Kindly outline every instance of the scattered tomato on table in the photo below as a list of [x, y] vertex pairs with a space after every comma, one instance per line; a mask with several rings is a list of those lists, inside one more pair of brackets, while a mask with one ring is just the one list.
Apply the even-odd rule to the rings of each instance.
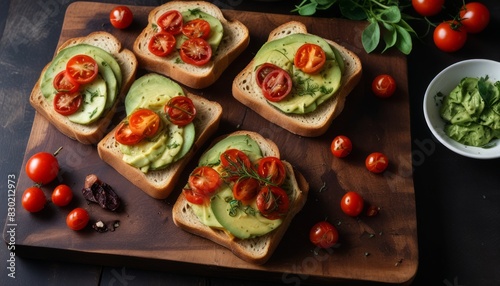
[[73, 197], [73, 192], [71, 188], [67, 185], [63, 184], [59, 184], [53, 191], [51, 197], [52, 202], [57, 206], [62, 207], [68, 205], [71, 201]]
[[347, 215], [352, 217], [356, 217], [360, 215], [363, 210], [364, 206], [364, 200], [362, 196], [358, 193], [354, 191], [348, 191], [342, 198], [340, 203], [342, 211]]
[[331, 151], [334, 156], [339, 158], [343, 158], [347, 156], [351, 153], [353, 148], [351, 140], [346, 136], [344, 135], [338, 135], [333, 139], [330, 147]]
[[33, 186], [28, 188], [24, 191], [24, 192], [22, 196], [22, 207], [28, 211], [33, 213], [41, 211], [45, 207], [47, 200], [41, 188], [37, 186]]
[[339, 236], [338, 230], [330, 223], [326, 221], [322, 221], [317, 223], [310, 229], [309, 238], [312, 243], [317, 246], [321, 248], [329, 248], [333, 246], [338, 242]]
[[389, 160], [386, 155], [380, 152], [373, 152], [366, 157], [365, 164], [366, 168], [371, 172], [376, 173], [381, 173], [387, 169], [389, 162]]
[[112, 9], [110, 13], [110, 22], [115, 28], [120, 29], [124, 29], [130, 26], [133, 20], [133, 14], [131, 10], [126, 6], [117, 6]]
[[372, 92], [378, 97], [382, 98], [386, 98], [390, 97], [395, 93], [397, 86], [395, 79], [390, 75], [388, 74], [381, 74], [377, 76], [376, 76], [372, 82]]
[[70, 212], [67, 216], [66, 221], [67, 226], [71, 229], [77, 231], [83, 229], [88, 223], [90, 219], [89, 213], [85, 209], [81, 208], [76, 208]]
[[57, 176], [60, 168], [59, 163], [56, 157], [62, 148], [61, 146], [55, 153], [41, 152], [35, 154], [29, 158], [26, 164], [25, 169], [27, 176], [33, 181], [37, 184], [44, 185], [49, 183], [54, 180]]

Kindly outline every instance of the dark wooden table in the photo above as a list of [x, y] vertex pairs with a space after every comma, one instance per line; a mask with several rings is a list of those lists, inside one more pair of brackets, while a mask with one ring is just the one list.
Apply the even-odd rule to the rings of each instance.
[[[473, 160], [451, 153], [434, 139], [426, 126], [421, 108], [424, 91], [431, 79], [441, 70], [452, 63], [468, 58], [484, 58], [500, 60], [500, 43], [495, 28], [499, 25], [500, 5], [493, 0], [483, 1], [490, 8], [492, 19], [489, 28], [480, 34], [471, 36], [465, 47], [459, 52], [448, 54], [438, 51], [429, 36], [420, 41], [414, 41], [415, 48], [407, 59], [410, 103], [413, 180], [416, 200], [418, 229], [419, 267], [413, 285], [499, 285], [500, 253], [500, 203], [498, 167], [499, 160]], [[0, 3], [0, 28], [1, 33], [0, 52], [0, 101], [3, 132], [0, 140], [6, 147], [2, 155], [2, 172], [4, 179], [1, 184], [0, 201], [0, 217], [3, 222], [7, 216], [7, 191], [9, 178], [18, 179], [35, 112], [28, 103], [28, 97], [41, 69], [51, 58], [58, 41], [66, 9], [72, 1], [59, 0], [41, 1], [29, 1], [11, 0]], [[270, 282], [229, 279], [218, 276], [184, 275], [167, 271], [153, 271], [128, 267], [109, 267], [97, 265], [60, 263], [52, 260], [50, 255], [42, 260], [33, 260], [15, 256], [15, 278], [8, 277], [12, 269], [8, 269], [10, 255], [7, 247], [0, 247], [3, 261], [1, 284], [16, 285], [57, 284], [107, 285], [112, 284], [134, 285], [153, 284], [194, 285], [204, 284], [211, 285], [275, 285]], [[289, 14], [294, 5], [301, 1], [283, 1], [276, 3], [265, 3], [250, 1], [210, 1], [224, 9]], [[160, 5], [163, 1], [144, 1], [119, 1], [125, 4], [147, 6]], [[337, 16], [336, 11], [318, 14], [319, 17]], [[447, 6], [451, 11], [454, 4], [448, 1]], [[309, 280], [303, 279], [301, 284], [307, 284]]]

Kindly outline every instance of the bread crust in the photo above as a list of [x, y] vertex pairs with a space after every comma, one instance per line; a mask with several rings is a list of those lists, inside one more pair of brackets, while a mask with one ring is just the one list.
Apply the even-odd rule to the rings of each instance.
[[[148, 14], [148, 24], [136, 39], [133, 46], [134, 51], [142, 68], [165, 75], [180, 83], [192, 88], [199, 89], [207, 87], [214, 83], [228, 66], [232, 62], [245, 50], [249, 43], [249, 32], [245, 25], [236, 20], [230, 21], [225, 18], [221, 10], [213, 4], [203, 1], [171, 1], [155, 8]], [[166, 11], [174, 9], [181, 11], [191, 10], [198, 8], [204, 12], [211, 15], [220, 20], [224, 30], [223, 38], [218, 49], [213, 53], [211, 61], [203, 66], [199, 67], [188, 64], [179, 64], [177, 51], [166, 57], [159, 57], [152, 54], [148, 49], [148, 44], [150, 39], [155, 33], [152, 24], [156, 23], [156, 19]]]
[[[256, 112], [267, 120], [295, 134], [307, 137], [314, 137], [319, 136], [325, 133], [333, 121], [342, 111], [344, 107], [346, 98], [359, 82], [362, 74], [362, 67], [360, 59], [352, 52], [344, 47], [333, 41], [325, 39], [331, 46], [338, 50], [343, 58], [346, 65], [345, 71], [342, 76], [340, 88], [335, 95], [320, 105], [315, 111], [304, 114], [287, 114], [281, 111], [269, 104], [255, 82], [253, 66], [253, 60], [236, 76], [233, 82], [232, 89], [233, 97]], [[281, 25], [276, 28], [269, 34], [268, 41], [275, 40], [294, 33], [307, 33], [307, 28], [302, 22], [292, 21]]]
[[55, 112], [52, 103], [46, 100], [41, 91], [40, 85], [43, 75], [52, 63], [48, 63], [43, 69], [40, 76], [30, 94], [30, 104], [34, 107], [37, 112], [45, 118], [63, 134], [84, 144], [96, 144], [105, 134], [110, 123], [115, 113], [116, 107], [123, 97], [135, 78], [137, 67], [137, 60], [134, 54], [128, 49], [122, 49], [122, 45], [119, 40], [107, 32], [100, 31], [95, 32], [83, 37], [73, 38], [66, 41], [58, 48], [56, 54], [65, 48], [83, 43], [99, 47], [110, 53], [116, 59], [120, 66], [122, 73], [122, 85], [115, 101], [113, 105], [106, 114], [102, 115], [100, 119], [88, 125], [83, 125], [71, 122], [67, 117]]
[[[288, 173], [292, 175], [295, 181], [294, 196], [288, 213], [279, 227], [266, 235], [260, 237], [242, 240], [234, 237], [224, 231], [211, 228], [200, 222], [189, 205], [183, 193], [180, 194], [173, 207], [172, 216], [175, 225], [184, 230], [191, 233], [210, 240], [232, 251], [232, 253], [241, 259], [250, 263], [260, 265], [265, 263], [269, 260], [288, 228], [295, 215], [302, 209], [306, 202], [309, 189], [309, 184], [302, 174], [293, 168], [289, 162], [283, 161]], [[259, 134], [251, 131], [237, 131], [217, 139], [214, 143], [227, 136], [232, 136], [245, 134], [257, 141], [263, 152], [263, 156], [275, 156], [280, 158], [279, 150], [276, 144], [270, 140], [263, 137]]]

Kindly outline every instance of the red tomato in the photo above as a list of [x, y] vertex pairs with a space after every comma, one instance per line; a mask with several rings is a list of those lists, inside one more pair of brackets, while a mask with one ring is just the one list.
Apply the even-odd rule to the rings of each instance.
[[272, 71], [276, 69], [280, 69], [280, 68], [273, 64], [269, 63], [263, 63], [256, 71], [256, 81], [259, 87], [262, 87], [262, 84], [266, 76]]
[[69, 76], [68, 75], [66, 70], [64, 70], [60, 72], [54, 77], [53, 84], [54, 88], [59, 92], [75, 93], [79, 89], [80, 85]]
[[82, 95], [78, 92], [72, 93], [60, 92], [55, 95], [53, 103], [54, 110], [61, 115], [68, 116], [77, 112], [82, 104], [83, 100]]
[[200, 19], [198, 18], [185, 23], [182, 29], [182, 33], [189, 38], [198, 38], [207, 39], [210, 35], [211, 29], [210, 25], [206, 20]]
[[196, 115], [196, 108], [192, 100], [185, 96], [177, 96], [170, 99], [164, 107], [167, 118], [172, 123], [182, 127], [192, 122]]
[[51, 199], [54, 204], [61, 207], [64, 206], [68, 205], [71, 201], [73, 197], [73, 193], [71, 188], [65, 184], [61, 184], [56, 187], [53, 191], [52, 196], [51, 194]]
[[289, 200], [288, 196], [285, 191], [281, 188], [276, 186], [267, 185], [262, 187], [257, 195], [256, 201], [257, 207], [263, 216], [267, 218], [272, 220], [281, 218], [288, 212], [289, 208]]
[[170, 10], [160, 16], [157, 21], [158, 26], [160, 27], [162, 31], [168, 32], [174, 35], [181, 33], [183, 25], [183, 21], [182, 14], [178, 11], [174, 10]]
[[236, 200], [239, 200], [247, 204], [251, 200], [258, 194], [260, 187], [260, 183], [257, 179], [249, 177], [247, 178], [243, 178], [236, 181], [232, 188], [233, 195]]
[[315, 224], [311, 229], [309, 235], [310, 241], [315, 245], [321, 248], [330, 248], [338, 242], [339, 235], [337, 230], [330, 222], [322, 221]]
[[175, 38], [171, 33], [167, 32], [159, 32], [151, 37], [150, 42], [149, 40], [148, 48], [150, 52], [157, 56], [164, 57], [169, 55], [174, 49], [176, 44], [176, 40]]
[[488, 9], [484, 4], [477, 2], [470, 2], [465, 5], [460, 11], [460, 20], [462, 24], [464, 29], [469, 33], [478, 33], [485, 29], [488, 25], [490, 20], [490, 13]]
[[66, 70], [69, 76], [75, 81], [80, 84], [86, 84], [91, 82], [97, 77], [98, 71], [98, 65], [96, 61], [91, 57], [87, 55], [82, 54], [80, 55], [76, 55], [69, 59], [66, 66]]
[[467, 33], [460, 23], [456, 21], [447, 21], [439, 24], [435, 29], [433, 35], [433, 39], [436, 46], [441, 50], [447, 52], [453, 52], [461, 49], [464, 45], [467, 39]]
[[159, 115], [155, 112], [151, 110], [147, 109], [138, 109], [131, 114], [128, 121], [130, 130], [135, 134], [144, 137], [153, 137], [158, 131], [161, 123]]
[[347, 156], [351, 153], [352, 149], [352, 142], [347, 136], [341, 135], [335, 137], [332, 141], [330, 148], [332, 153], [335, 157], [342, 158]]
[[446, 1], [442, 0], [412, 0], [412, 5], [416, 12], [423, 16], [433, 16], [439, 13], [443, 8], [444, 2]]
[[350, 216], [355, 217], [359, 215], [363, 210], [364, 205], [364, 201], [361, 195], [353, 191], [350, 191], [345, 194], [341, 200], [341, 208], [344, 213]]
[[109, 18], [111, 23], [115, 28], [122, 29], [129, 27], [133, 20], [133, 14], [131, 10], [126, 6], [117, 6], [111, 10]]
[[367, 156], [366, 160], [365, 161], [365, 165], [368, 170], [374, 173], [380, 173], [384, 171], [388, 166], [389, 162], [387, 156], [382, 153], [378, 152], [374, 152]]
[[184, 188], [183, 190], [183, 194], [185, 195], [187, 201], [194, 204], [201, 205], [202, 205], [209, 201], [208, 198], [198, 193], [193, 191], [193, 190], [188, 188]]
[[396, 83], [393, 77], [387, 74], [382, 74], [375, 77], [372, 83], [372, 92], [377, 96], [382, 98], [386, 98], [391, 97], [394, 93], [396, 89]]
[[193, 38], [187, 40], [181, 45], [180, 50], [180, 56], [183, 61], [189, 64], [194, 64], [192, 65], [200, 66], [204, 65], [209, 62], [212, 55], [212, 50], [210, 44], [202, 38]]
[[44, 185], [52, 181], [57, 177], [59, 170], [59, 165], [58, 161], [56, 157], [58, 151], [56, 151], [55, 155], [47, 152], [40, 152], [35, 154], [29, 158], [26, 164], [25, 169], [28, 177], [36, 183]]
[[70, 212], [67, 216], [66, 221], [67, 226], [71, 229], [76, 231], [85, 228], [85, 227], [88, 223], [90, 219], [90, 217], [86, 209], [80, 208], [76, 208]]
[[299, 48], [296, 53], [294, 59], [294, 65], [305, 73], [312, 74], [319, 72], [324, 65], [326, 60], [326, 56], [324, 50], [319, 46], [315, 44], [307, 43]]
[[221, 165], [226, 173], [225, 178], [230, 181], [235, 181], [239, 179], [241, 174], [246, 170], [251, 169], [251, 162], [248, 156], [244, 152], [237, 149], [229, 149], [220, 154], [220, 159]]
[[269, 156], [259, 159], [258, 165], [257, 172], [259, 176], [267, 181], [272, 184], [277, 185], [281, 185], [285, 181], [286, 175], [286, 170], [284, 165], [280, 159], [276, 157]]
[[277, 102], [283, 100], [290, 92], [292, 88], [292, 80], [288, 73], [284, 70], [280, 68], [272, 71], [265, 77], [263, 81], [261, 86], [264, 97], [268, 100], [273, 102]]
[[193, 191], [203, 196], [208, 197], [214, 194], [217, 189], [218, 189], [222, 182], [219, 173], [212, 168], [208, 166], [200, 166], [195, 169], [190, 175], [188, 179], [188, 184]]
[[133, 132], [130, 128], [129, 124], [126, 123], [122, 121], [116, 129], [114, 135], [117, 142], [124, 145], [134, 145], [140, 142], [144, 137]]
[[41, 211], [44, 207], [47, 201], [45, 195], [41, 189], [38, 187], [34, 186], [26, 189], [23, 194], [22, 199], [22, 204], [23, 208], [30, 212], [37, 212]]

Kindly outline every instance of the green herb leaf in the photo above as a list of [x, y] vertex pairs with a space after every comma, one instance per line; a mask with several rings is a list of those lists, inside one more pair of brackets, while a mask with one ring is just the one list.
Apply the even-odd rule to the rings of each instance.
[[339, 7], [342, 14], [345, 17], [352, 20], [364, 20], [368, 18], [366, 10], [360, 5], [359, 5], [355, 2], [351, 0], [340, 0], [339, 3]]
[[363, 30], [362, 35], [362, 44], [366, 52], [369, 53], [375, 50], [377, 47], [379, 43], [380, 39], [380, 28], [377, 22], [373, 21]]
[[396, 47], [405, 55], [411, 54], [410, 53], [412, 49], [412, 41], [410, 33], [405, 29], [400, 26], [395, 26], [398, 37], [397, 35]]
[[490, 107], [497, 103], [500, 99], [500, 94], [498, 88], [497, 88], [488, 80], [488, 76], [484, 77], [486, 78], [481, 77], [478, 82], [477, 84], [479, 93], [482, 98], [487, 106]]

